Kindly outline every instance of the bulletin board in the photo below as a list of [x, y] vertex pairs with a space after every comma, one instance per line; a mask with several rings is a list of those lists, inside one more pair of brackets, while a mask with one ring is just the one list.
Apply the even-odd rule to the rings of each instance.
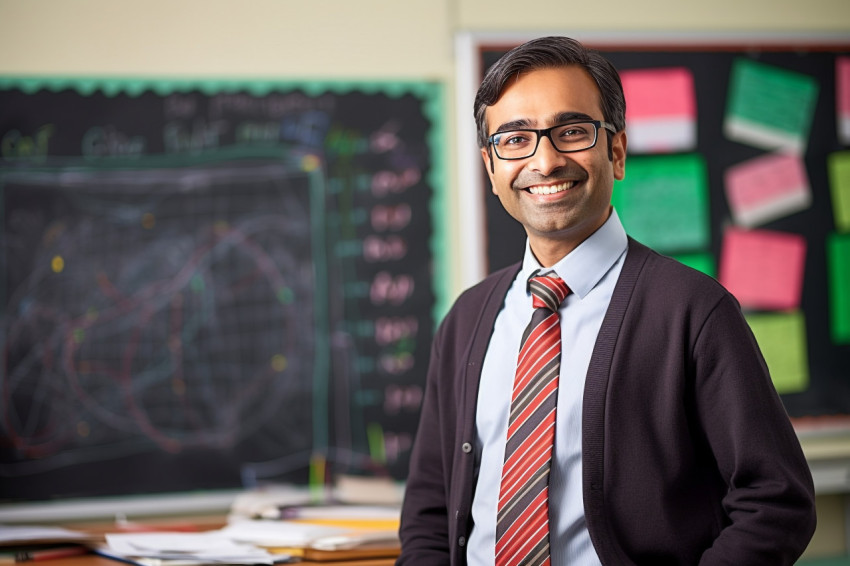
[[[613, 202], [629, 235], [716, 278], [736, 295], [760, 344], [786, 408], [799, 431], [848, 430], [850, 419], [850, 126], [850, 43], [847, 38], [755, 37], [648, 37], [592, 36], [578, 39], [603, 53], [620, 70], [627, 99], [627, 131], [629, 142], [625, 181], [615, 183]], [[521, 259], [526, 236], [520, 225], [507, 215], [491, 191], [479, 155], [468, 155], [475, 168], [465, 179], [477, 187], [467, 204], [485, 210], [479, 229], [487, 273]], [[475, 75], [476, 88], [487, 68], [512, 47], [530, 38], [554, 34], [543, 33], [530, 36], [486, 36], [465, 38], [468, 56], [465, 69]], [[461, 102], [460, 116], [472, 116], [472, 88]], [[475, 143], [472, 120], [460, 143]]]
[[442, 215], [443, 201], [442, 87], [431, 82], [265, 82], [45, 79], [0, 77], [0, 296], [3, 360], [0, 376], [0, 503], [60, 498], [152, 494], [251, 487], [270, 482], [325, 485], [339, 472], [404, 478], [423, 389], [431, 336], [446, 296]]

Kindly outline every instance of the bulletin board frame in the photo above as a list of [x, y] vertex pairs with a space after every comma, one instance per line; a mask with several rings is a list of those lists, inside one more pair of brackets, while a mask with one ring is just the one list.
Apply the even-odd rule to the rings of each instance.
[[[455, 44], [458, 57], [456, 104], [458, 111], [457, 145], [459, 149], [458, 184], [462, 188], [460, 214], [465, 220], [461, 241], [465, 244], [462, 278], [465, 286], [469, 286], [503, 264], [489, 265], [488, 247], [501, 249], [508, 244], [515, 247], [509, 254], [515, 261], [519, 259], [525, 235], [519, 226], [495, 244], [489, 241], [488, 223], [493, 222], [493, 210], [498, 210], [498, 203], [491, 192], [476, 140], [476, 131], [472, 110], [474, 97], [485, 69], [485, 54], [505, 51], [527, 40], [548, 35], [566, 35], [577, 39], [588, 46], [603, 52], [631, 52], [645, 54], [648, 62], [653, 53], [688, 52], [716, 52], [748, 54], [805, 53], [850, 54], [850, 35], [837, 33], [830, 34], [754, 32], [709, 32], [699, 33], [649, 32], [581, 32], [567, 29], [504, 33], [480, 32], [464, 32], [456, 35]], [[831, 470], [833, 475], [820, 481], [821, 490], [848, 491], [850, 483], [843, 474], [847, 471], [843, 459], [850, 456], [850, 415], [842, 413], [811, 418], [798, 415], [793, 420], [798, 434], [814, 446], [813, 451], [817, 458], [827, 455], [842, 459], [842, 464]], [[499, 237], [511, 229], [504, 217], [497, 217]], [[506, 237], [520, 242], [508, 242]], [[826, 172], [817, 171], [822, 178]]]
[[[10, 103], [2, 121], [3, 158], [0, 162], [0, 190], [15, 186], [18, 210], [32, 210], [35, 218], [58, 218], [69, 209], [85, 211], [87, 225], [100, 218], [119, 219], [172, 198], [159, 177], [186, 181], [176, 193], [189, 193], [223, 176], [210, 168], [230, 163], [247, 172], [270, 165], [270, 178], [256, 179], [257, 196], [290, 188], [319, 212], [287, 220], [304, 228], [321, 260], [313, 267], [317, 291], [339, 315], [337, 329], [321, 327], [328, 318], [316, 300], [296, 301], [293, 287], [280, 286], [261, 300], [305, 307], [305, 320], [315, 318], [317, 359], [312, 402], [289, 408], [312, 413], [301, 434], [311, 428], [312, 450], [251, 460], [238, 453], [242, 488], [272, 480], [297, 464], [313, 489], [324, 489], [349, 461], [386, 473], [392, 465], [404, 466], [418, 413], [432, 328], [447, 307], [448, 266], [445, 216], [444, 86], [428, 80], [252, 80], [2, 76], [0, 88]], [[132, 483], [111, 493], [48, 494], [48, 500], [29, 503], [12, 488], [0, 503], [0, 520], [111, 515], [112, 501], [120, 512], [223, 510], [235, 494], [230, 481], [194, 488], [133, 490]], [[191, 209], [185, 200], [159, 209], [164, 215], [147, 214], [149, 234], [165, 226], [191, 225], [192, 219], [214, 214], [223, 219], [205, 223], [204, 231], [221, 243], [235, 223], [225, 217], [236, 201], [253, 202], [233, 184], [223, 206], [214, 203], [221, 190], [183, 221], [175, 216]], [[246, 249], [257, 265], [223, 295], [253, 288], [259, 274], [281, 271], [260, 248], [299, 243], [293, 235], [249, 243]], [[145, 178], [133, 196], [110, 194], [112, 183], [89, 182], [87, 177], [108, 179], [113, 169], [124, 174], [123, 187]], [[274, 355], [263, 365], [280, 375], [295, 364]], [[83, 226], [73, 218], [52, 223], [68, 242], [68, 227]], [[68, 273], [74, 262], [50, 263], [55, 274]], [[4, 323], [31, 311], [4, 309]], [[27, 194], [42, 181], [41, 194], [56, 207]], [[146, 227], [142, 216], [119, 229], [127, 236], [129, 226]], [[276, 205], [267, 199], [257, 212], [273, 214]], [[346, 437], [346, 419], [364, 424]], [[383, 312], [369, 319], [363, 311], [369, 303]], [[68, 179], [84, 180], [82, 193], [67, 184]], [[7, 453], [20, 445], [1, 435]], [[119, 299], [122, 317], [134, 301]], [[384, 380], [368, 387], [364, 374]], [[191, 333], [177, 332], [174, 348]], [[401, 272], [403, 258], [416, 270]], [[299, 275], [311, 268], [292, 262]], [[350, 374], [328, 368], [339, 362]], [[247, 305], [256, 316], [265, 317], [263, 310]], [[202, 279], [196, 278], [194, 290], [204, 290]], [[79, 328], [76, 335], [84, 342], [87, 333]], [[189, 294], [171, 304], [180, 308]], [[150, 270], [134, 270], [143, 280]], [[298, 183], [284, 181], [292, 171]], [[244, 225], [260, 226], [246, 216]], [[128, 252], [136, 244], [125, 237]], [[213, 257], [206, 248], [198, 257]], [[165, 341], [158, 351], [171, 350]], [[139, 472], [144, 466], [124, 466]]]

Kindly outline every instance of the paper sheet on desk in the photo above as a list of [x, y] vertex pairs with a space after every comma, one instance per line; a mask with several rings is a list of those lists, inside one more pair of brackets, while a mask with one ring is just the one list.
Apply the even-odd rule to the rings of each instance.
[[400, 544], [397, 533], [393, 531], [374, 531], [376, 532], [352, 533], [343, 535], [322, 537], [311, 542], [310, 547], [318, 550], [333, 551], [350, 550], [360, 548], [375, 546], [394, 546]]
[[109, 549], [120, 555], [171, 560], [197, 561], [201, 563], [242, 564], [271, 564], [280, 559], [263, 549], [250, 545], [237, 542], [223, 535], [218, 531], [200, 533], [131, 533], [107, 534], [106, 539]]
[[218, 532], [232, 540], [269, 548], [280, 547], [304, 548], [309, 547], [324, 550], [346, 550], [374, 544], [382, 544], [389, 545], [398, 544], [397, 530], [363, 530], [282, 520], [278, 521], [248, 520], [233, 522]]
[[308, 546], [315, 540], [330, 536], [341, 536], [351, 530], [344, 528], [288, 521], [243, 520], [245, 521], [235, 521], [218, 531], [223, 536], [231, 540], [263, 547], [293, 547], [302, 548]]
[[19, 525], [0, 525], [0, 545], [45, 543], [62, 542], [75, 542], [84, 543], [92, 541], [96, 538], [91, 535], [58, 527], [30, 525], [25, 526]]

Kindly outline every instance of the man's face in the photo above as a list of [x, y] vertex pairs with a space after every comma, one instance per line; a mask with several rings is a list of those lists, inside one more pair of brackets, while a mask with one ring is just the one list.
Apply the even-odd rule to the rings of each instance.
[[[624, 132], [615, 133], [612, 142], [613, 161], [608, 158], [608, 134], [600, 128], [596, 146], [580, 152], [559, 153], [548, 138], [542, 137], [533, 156], [518, 160], [503, 160], [498, 158], [490, 147], [483, 148], [481, 152], [494, 190], [506, 211], [525, 227], [532, 249], [541, 261], [540, 252], [544, 249], [568, 253], [603, 224], [608, 217], [614, 180], [623, 178], [625, 169], [626, 137]], [[542, 129], [570, 121], [603, 120], [599, 90], [590, 75], [578, 65], [527, 72], [510, 81], [495, 104], [486, 109], [488, 136], [500, 131], [522, 128]]]

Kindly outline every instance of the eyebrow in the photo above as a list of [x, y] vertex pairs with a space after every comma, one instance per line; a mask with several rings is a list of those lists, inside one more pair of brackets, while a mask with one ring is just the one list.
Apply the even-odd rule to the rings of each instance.
[[[588, 115], [580, 112], [561, 112], [553, 116], [552, 123], [557, 125], [574, 121], [587, 121], [595, 119]], [[534, 129], [535, 122], [524, 118], [506, 122], [500, 125], [497, 129], [495, 133], [520, 129]]]

